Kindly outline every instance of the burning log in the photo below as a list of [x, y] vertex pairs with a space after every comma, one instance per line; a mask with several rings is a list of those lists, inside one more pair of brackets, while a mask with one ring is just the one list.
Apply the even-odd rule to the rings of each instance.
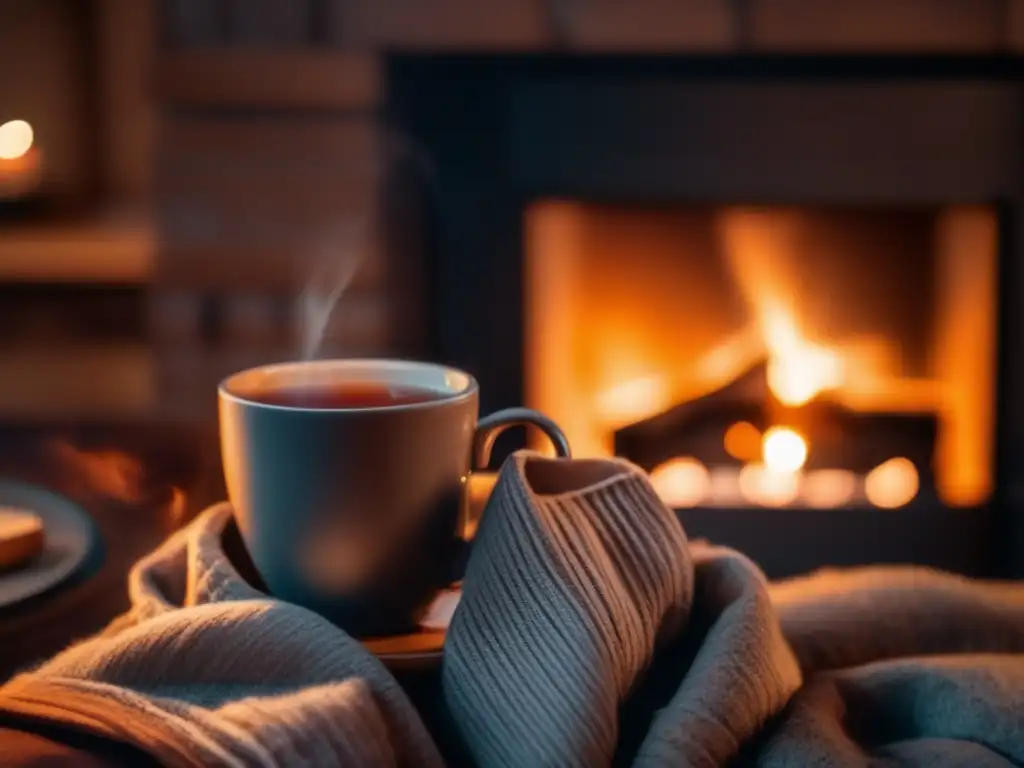
[[675, 406], [657, 415], [619, 429], [614, 435], [615, 453], [636, 463], [649, 472], [675, 458], [691, 457], [709, 467], [738, 467], [750, 461], [750, 457], [738, 456], [727, 449], [726, 433], [738, 423], [747, 423], [762, 434], [771, 426], [786, 426], [802, 437], [807, 447], [803, 470], [842, 469], [858, 475], [865, 475], [894, 457], [901, 457], [910, 461], [919, 473], [923, 498], [935, 498], [935, 481], [932, 467], [939, 431], [939, 421], [937, 412], [855, 411], [825, 393], [799, 407], [784, 406], [772, 393], [768, 383], [766, 362], [760, 362], [725, 386], [702, 397]]
[[629, 459], [648, 471], [670, 459], [679, 456], [691, 456], [708, 465], [738, 463], [724, 448], [724, 435], [729, 426], [738, 422], [749, 422], [762, 431], [765, 427], [765, 403], [771, 396], [767, 385], [766, 364], [761, 363], [752, 367], [728, 384], [697, 399], [678, 404], [661, 413], [617, 430], [614, 434], [614, 446], [615, 454]]

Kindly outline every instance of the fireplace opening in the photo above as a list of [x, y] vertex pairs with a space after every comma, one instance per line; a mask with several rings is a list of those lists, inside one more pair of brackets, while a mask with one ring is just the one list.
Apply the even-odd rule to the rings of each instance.
[[645, 468], [665, 502], [674, 507], [752, 507], [917, 509], [984, 506], [993, 492], [993, 470], [998, 219], [995, 209], [971, 205], [880, 207], [640, 205], [540, 199], [525, 208], [523, 244], [524, 392], [527, 405], [545, 411], [563, 426], [577, 455], [621, 455]]
[[[577, 455], [622, 455], [643, 467], [691, 536], [733, 547], [751, 557], [773, 579], [828, 566], [912, 562], [978, 576], [1024, 575], [1024, 415], [1021, 359], [1024, 205], [1020, 190], [1021, 94], [1005, 61], [938, 57], [769, 57], [408, 56], [389, 59], [387, 113], [391, 124], [421, 145], [433, 171], [424, 194], [424, 258], [427, 353], [472, 372], [481, 384], [481, 412], [525, 404], [546, 412], [565, 429]], [[522, 445], [521, 436], [507, 433], [495, 460]]]

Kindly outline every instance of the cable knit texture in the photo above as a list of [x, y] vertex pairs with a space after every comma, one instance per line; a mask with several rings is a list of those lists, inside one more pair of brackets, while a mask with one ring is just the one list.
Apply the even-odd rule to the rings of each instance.
[[[521, 452], [505, 464], [481, 524], [468, 565], [462, 597], [447, 638], [436, 706], [447, 712], [428, 721], [449, 724], [439, 743], [459, 743], [461, 759], [480, 766], [767, 766], [1004, 766], [1024, 764], [1024, 590], [1019, 585], [978, 582], [925, 569], [888, 567], [832, 571], [769, 585], [752, 562], [730, 549], [688, 543], [675, 515], [661, 504], [642, 473], [624, 461], [553, 460]], [[310, 611], [267, 597], [241, 578], [221, 547], [231, 508], [224, 504], [209, 509], [135, 566], [129, 578], [130, 611], [105, 630], [0, 688], [0, 714], [59, 723], [133, 744], [168, 766], [438, 766], [444, 759], [396, 678], [358, 642]]]

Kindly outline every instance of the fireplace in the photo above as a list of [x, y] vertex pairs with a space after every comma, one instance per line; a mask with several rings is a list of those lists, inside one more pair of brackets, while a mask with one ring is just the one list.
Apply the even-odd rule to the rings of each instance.
[[624, 456], [646, 469], [665, 500], [677, 507], [792, 506], [821, 510], [860, 505], [896, 509], [913, 505], [970, 507], [987, 502], [991, 495], [991, 465], [997, 215], [986, 207], [843, 209], [785, 206], [750, 208], [640, 205], [539, 201], [527, 207], [524, 230], [524, 399], [559, 420], [578, 454]]
[[433, 170], [423, 187], [426, 205], [428, 353], [471, 370], [481, 381], [485, 410], [523, 402], [559, 420], [579, 454], [624, 456], [646, 468], [666, 502], [678, 509], [689, 533], [740, 547], [776, 576], [830, 564], [909, 560], [977, 574], [1024, 574], [1024, 514], [1018, 508], [1024, 372], [1012, 352], [1024, 327], [1018, 285], [1022, 114], [1015, 62], [985, 58], [700, 58], [699, 57], [393, 56], [388, 75], [390, 119], [422, 146]]

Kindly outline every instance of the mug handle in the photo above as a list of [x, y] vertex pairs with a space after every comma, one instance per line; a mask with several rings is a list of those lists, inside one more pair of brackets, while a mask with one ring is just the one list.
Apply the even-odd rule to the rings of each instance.
[[490, 461], [492, 449], [497, 438], [509, 427], [532, 425], [538, 427], [551, 442], [555, 449], [556, 455], [561, 458], [571, 458], [571, 450], [566, 437], [556, 423], [546, 416], [536, 411], [521, 407], [514, 407], [497, 411], [478, 421], [473, 441], [472, 466], [473, 471], [485, 469]]
[[571, 451], [567, 438], [555, 422], [538, 412], [525, 408], [517, 407], [498, 411], [479, 420], [473, 440], [471, 471], [465, 482], [464, 489], [461, 534], [462, 540], [468, 542], [473, 538], [482, 513], [498, 477], [496, 472], [486, 470], [495, 441], [499, 435], [509, 427], [521, 425], [532, 425], [538, 427], [551, 442], [558, 457], [571, 458]]

